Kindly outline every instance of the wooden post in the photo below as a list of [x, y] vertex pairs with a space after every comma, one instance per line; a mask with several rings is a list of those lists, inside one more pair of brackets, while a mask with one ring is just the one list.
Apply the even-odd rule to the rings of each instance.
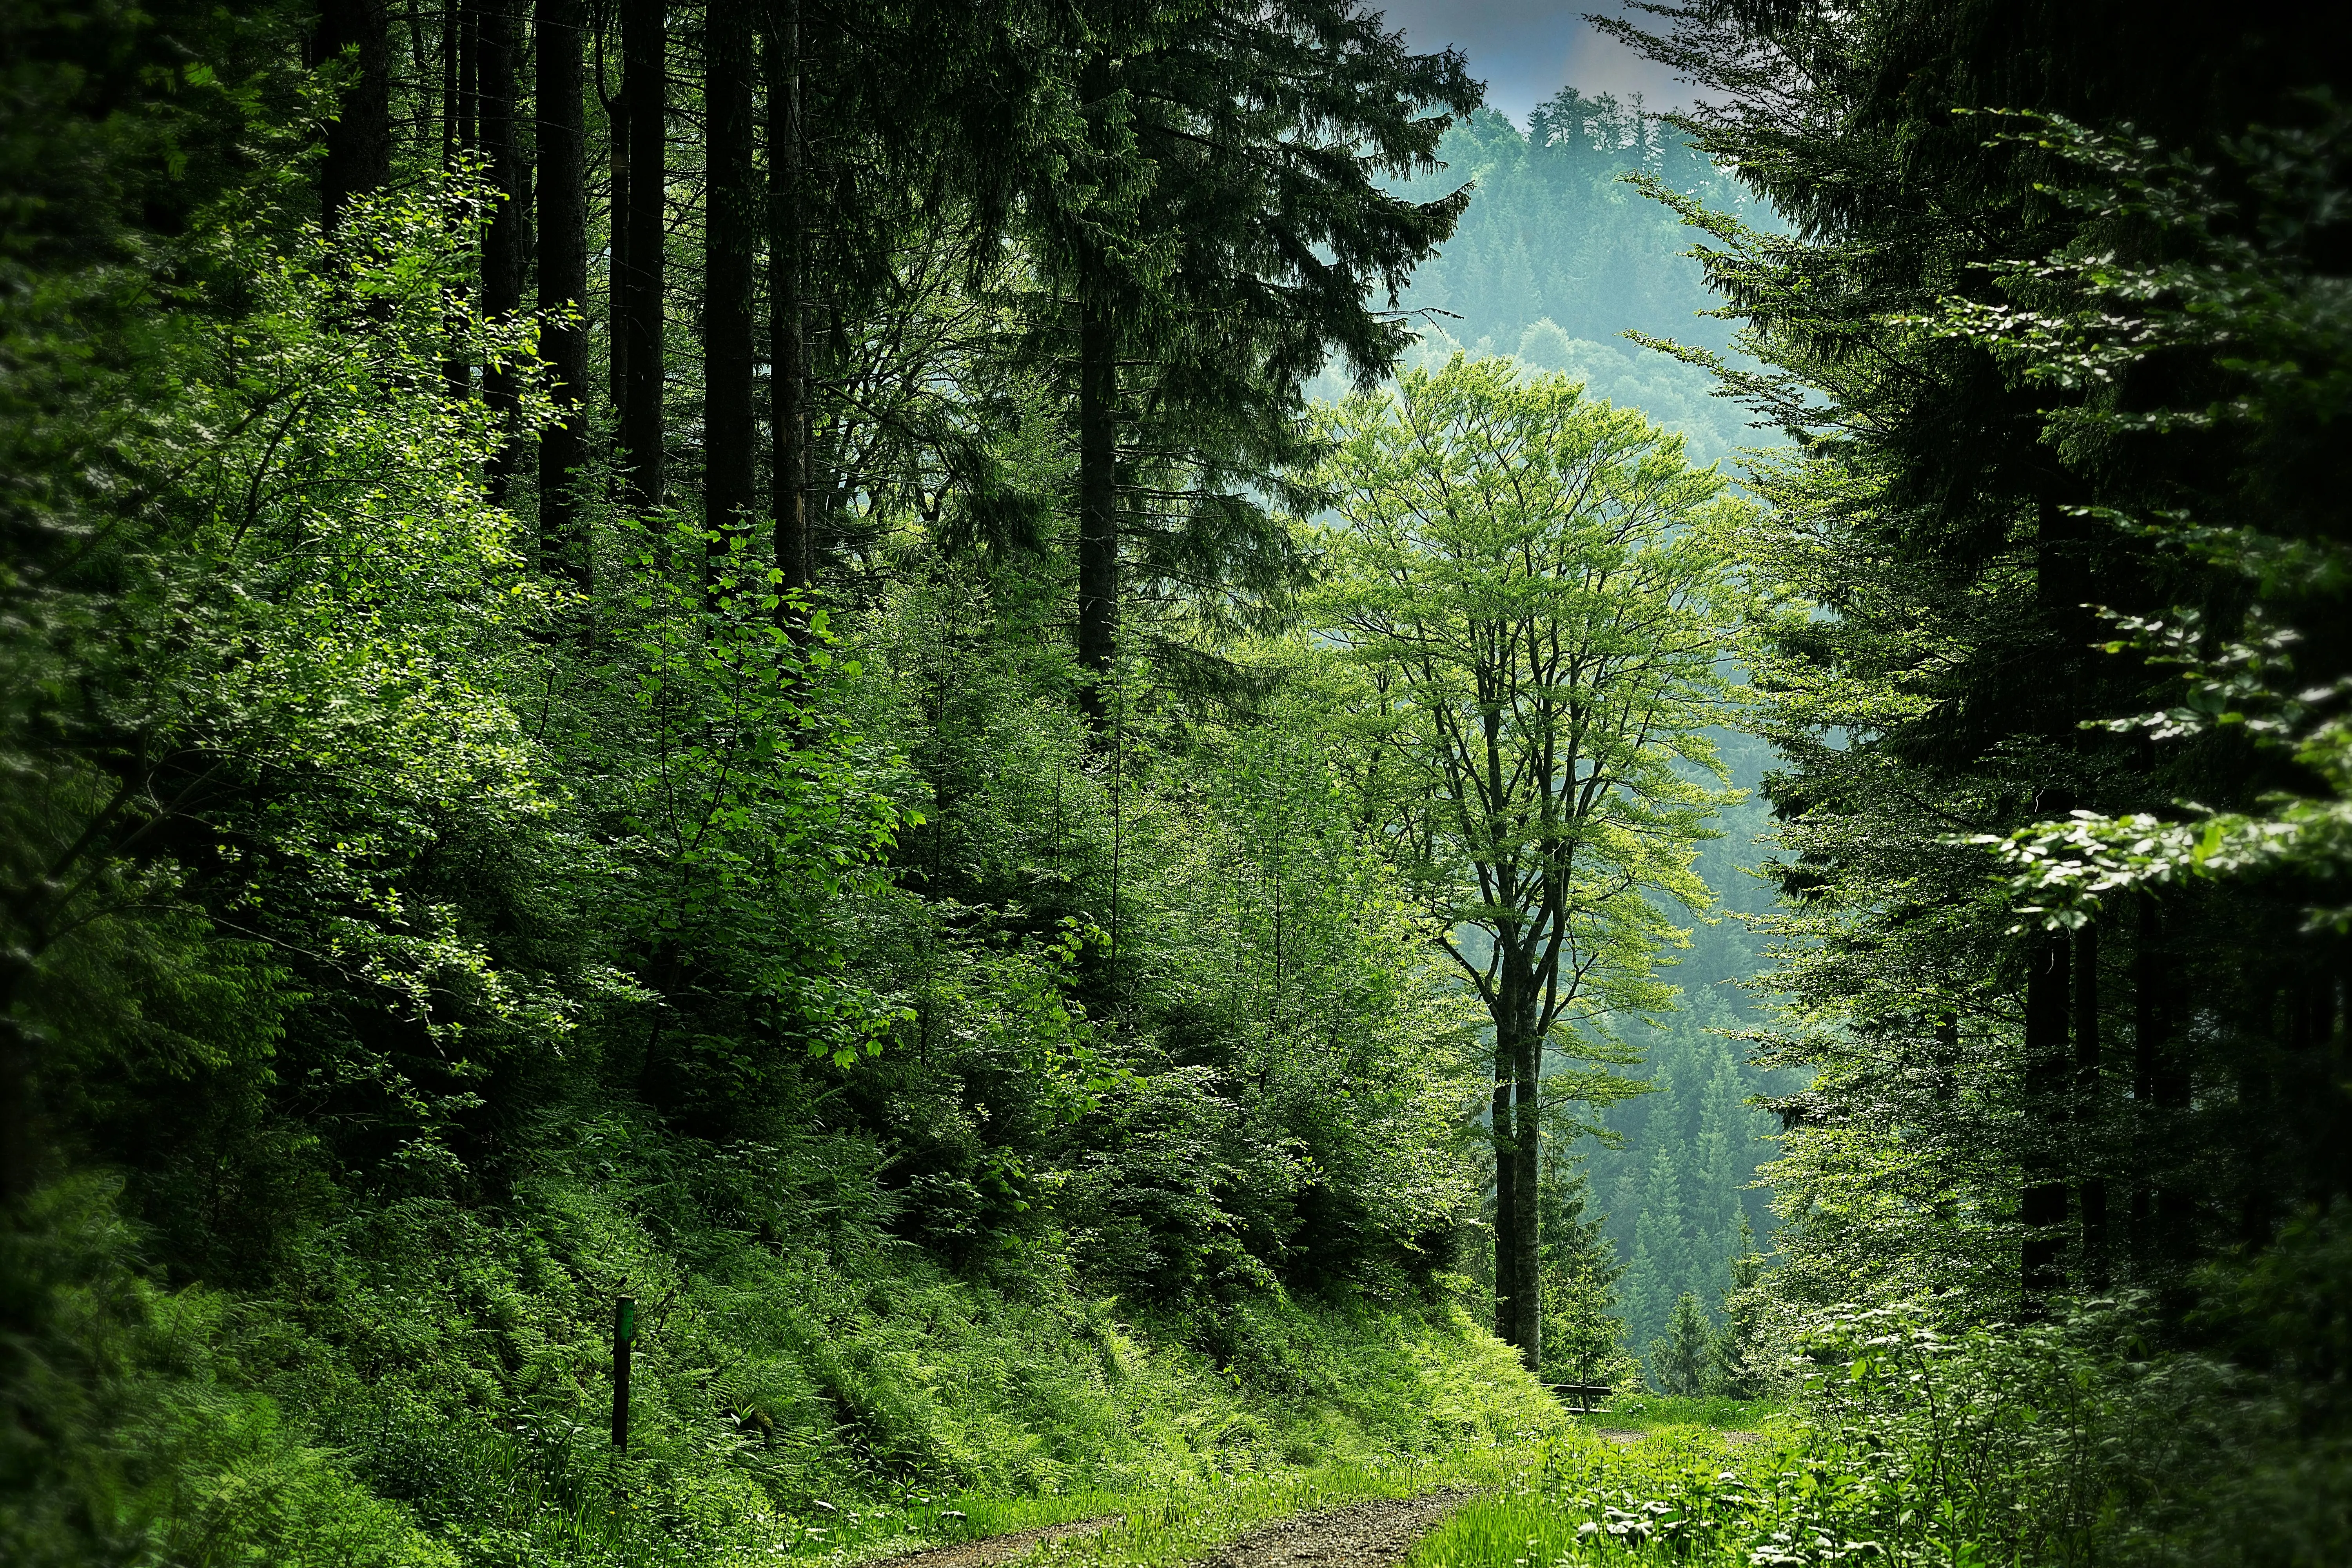
[[614, 1333], [614, 1398], [611, 1427], [613, 1447], [625, 1453], [628, 1447], [631, 1350], [635, 1332], [634, 1297], [625, 1294], [616, 1299]]

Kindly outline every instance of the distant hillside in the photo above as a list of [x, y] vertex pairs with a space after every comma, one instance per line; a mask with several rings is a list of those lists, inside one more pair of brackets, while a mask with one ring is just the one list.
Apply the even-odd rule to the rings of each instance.
[[1424, 200], [1470, 182], [1476, 191], [1454, 238], [1418, 271], [1401, 304], [1431, 314], [1418, 360], [1441, 357], [1455, 350], [1514, 355], [1532, 367], [1577, 374], [1593, 393], [1685, 433], [1693, 456], [1705, 462], [1779, 437], [1747, 426], [1744, 410], [1710, 395], [1709, 377], [1622, 336], [1629, 328], [1720, 350], [1730, 347], [1729, 324], [1705, 314], [1715, 304], [1688, 250], [1696, 237], [1622, 177], [1637, 168], [1765, 227], [1773, 217], [1636, 103], [1581, 95], [1570, 87], [1537, 112], [1524, 134], [1503, 114], [1480, 110], [1449, 132], [1441, 152], [1447, 167], [1397, 187]]

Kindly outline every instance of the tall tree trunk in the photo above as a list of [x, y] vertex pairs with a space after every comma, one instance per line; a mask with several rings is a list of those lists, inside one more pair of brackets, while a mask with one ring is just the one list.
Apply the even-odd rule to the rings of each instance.
[[1496, 1037], [1490, 1126], [1495, 1156], [1496, 1210], [1492, 1234], [1494, 1258], [1494, 1332], [1508, 1342], [1515, 1321], [1516, 1302], [1518, 1291], [1517, 1216], [1521, 1202], [1517, 1163], [1512, 1156], [1511, 1142], [1515, 1129], [1513, 1092], [1516, 1078], [1517, 1048], [1498, 1019]]
[[707, 134], [706, 287], [702, 328], [704, 365], [705, 516], [715, 554], [723, 554], [748, 529], [755, 503], [753, 289], [759, 209], [754, 174], [753, 28], [750, 0], [709, 0], [705, 38]]
[[2074, 990], [2074, 1043], [2075, 1073], [2074, 1142], [2078, 1161], [2089, 1161], [2089, 1168], [2080, 1173], [2077, 1184], [2084, 1285], [2095, 1291], [2106, 1287], [2109, 1263], [2108, 1188], [2102, 1170], [2105, 1150], [2102, 1085], [2098, 931], [2095, 923], [2086, 923], [2076, 933], [2073, 963]]
[[787, 589], [808, 586], [814, 575], [807, 514], [807, 350], [803, 295], [804, 234], [798, 0], [777, 0], [767, 37], [770, 277], [772, 502], [776, 563]]
[[539, 454], [539, 533], [542, 569], [566, 576], [583, 591], [593, 584], [593, 563], [575, 479], [586, 459], [585, 418], [586, 338], [584, 321], [564, 317], [585, 307], [587, 265], [583, 26], [584, 0], [537, 0], [536, 79], [539, 221], [538, 304], [543, 318], [540, 349], [550, 366], [557, 421], [541, 434]]
[[335, 230], [344, 206], [353, 195], [383, 188], [391, 179], [390, 77], [391, 69], [387, 8], [383, 0], [324, 0], [313, 43], [320, 64], [337, 62], [350, 49], [357, 74], [341, 96], [336, 119], [329, 123], [319, 176], [321, 227], [330, 233]]
[[2065, 1132], [2068, 1079], [2067, 1045], [2070, 970], [2068, 944], [2063, 937], [2035, 937], [2029, 954], [2024, 1014], [2026, 1152], [2019, 1215], [2023, 1230], [2021, 1261], [2021, 1310], [2026, 1318], [2039, 1317], [2065, 1285], [2064, 1260], [2068, 1194], [2062, 1152]]
[[1517, 1169], [1515, 1184], [1519, 1200], [1513, 1217], [1515, 1271], [1518, 1288], [1513, 1300], [1512, 1332], [1507, 1336], [1530, 1373], [1540, 1370], [1540, 1205], [1538, 1200], [1541, 1139], [1539, 1095], [1542, 1043], [1534, 1025], [1534, 986], [1531, 980], [1523, 987], [1521, 1020], [1515, 1031], [1515, 1117], [1510, 1157]]
[[626, 376], [620, 413], [620, 443], [626, 466], [627, 501], [640, 511], [659, 508], [664, 499], [664, 328], [667, 98], [665, 16], [661, 0], [621, 0], [630, 180], [627, 259], [621, 275], [618, 338], [626, 343]]
[[460, 113], [461, 93], [461, 61], [465, 8], [462, 0], [447, 0], [442, 16], [440, 39], [442, 79], [440, 100], [442, 138], [441, 166], [445, 173], [453, 168], [462, 143]]
[[1099, 735], [1108, 725], [1118, 625], [1120, 586], [1116, 408], [1118, 392], [1117, 332], [1106, 279], [1092, 268], [1082, 288], [1079, 381], [1079, 509], [1077, 648], [1083, 710]]
[[[496, 200], [482, 242], [483, 310], [491, 322], [509, 322], [521, 306], [525, 221], [520, 156], [516, 122], [515, 0], [478, 0], [478, 90], [480, 134]], [[505, 502], [520, 454], [514, 433], [520, 406], [518, 366], [494, 362], [485, 366], [484, 398], [498, 419], [505, 438], [488, 464], [488, 488], [493, 501]]]
[[608, 136], [608, 158], [611, 187], [608, 216], [606, 264], [607, 279], [609, 406], [616, 414], [626, 403], [627, 341], [624, 281], [626, 275], [631, 185], [625, 79], [618, 95], [606, 91], [604, 68], [608, 40], [605, 26], [606, 11], [598, 11], [595, 61], [596, 90], [605, 115]]
[[1496, 1209], [1495, 1226], [1496, 1333], [1516, 1348], [1530, 1371], [1538, 1366], [1540, 1345], [1539, 1235], [1538, 1202], [1540, 1128], [1536, 1076], [1542, 1047], [1535, 1035], [1536, 982], [1511, 933], [1497, 931], [1496, 940], [1501, 950], [1492, 1016], [1496, 1045], [1496, 1081], [1492, 1107], [1496, 1162]]
[[[446, 90], [444, 107], [444, 173], [454, 173], [465, 157], [478, 147], [477, 121], [478, 68], [478, 13], [475, 0], [453, 0], [445, 19], [445, 57]], [[462, 399], [472, 395], [473, 379], [470, 360], [454, 354], [443, 363], [444, 377], [450, 397]], [[452, 315], [462, 314], [468, 289], [461, 280], [450, 286]]]

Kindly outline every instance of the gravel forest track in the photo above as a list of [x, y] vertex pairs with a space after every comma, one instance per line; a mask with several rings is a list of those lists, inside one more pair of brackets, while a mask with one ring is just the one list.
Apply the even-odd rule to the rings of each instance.
[[872, 1564], [869, 1568], [990, 1568], [1026, 1555], [1035, 1548], [1062, 1540], [1096, 1533], [1121, 1523], [1124, 1515], [1107, 1514], [1078, 1521], [971, 1540], [885, 1559]]
[[[1475, 1488], [1454, 1488], [1406, 1499], [1375, 1499], [1340, 1508], [1301, 1514], [1263, 1525], [1195, 1560], [1192, 1568], [1389, 1568], [1402, 1563], [1415, 1545], [1452, 1511], [1477, 1492]], [[867, 1568], [992, 1568], [1022, 1559], [1052, 1542], [1099, 1532], [1121, 1523], [1123, 1515], [1108, 1515], [969, 1541], [881, 1560]]]
[[1388, 1568], [1402, 1563], [1415, 1545], [1449, 1514], [1475, 1493], [1475, 1489], [1456, 1488], [1404, 1499], [1376, 1499], [1338, 1509], [1299, 1515], [1255, 1529], [1197, 1561], [1197, 1568]]

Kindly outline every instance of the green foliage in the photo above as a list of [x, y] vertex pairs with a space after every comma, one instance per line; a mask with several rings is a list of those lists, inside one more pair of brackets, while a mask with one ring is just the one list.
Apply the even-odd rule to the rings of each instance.
[[1626, 1352], [1617, 1287], [1626, 1271], [1605, 1233], [1605, 1217], [1583, 1218], [1591, 1193], [1582, 1169], [1574, 1170], [1559, 1141], [1546, 1145], [1539, 1175], [1538, 1227], [1543, 1334], [1541, 1372], [1545, 1382], [1615, 1385], [1631, 1380], [1636, 1368]]
[[164, 1290], [139, 1270], [133, 1237], [106, 1185], [85, 1178], [43, 1191], [5, 1238], [9, 1318], [21, 1328], [7, 1345], [9, 1419], [0, 1456], [0, 1551], [28, 1568], [109, 1560], [382, 1564], [386, 1568], [451, 1568], [457, 1560], [396, 1505], [357, 1481], [343, 1456], [320, 1446], [250, 1381], [236, 1355], [235, 1303], [215, 1292]]
[[1753, 1233], [1742, 1217], [1738, 1252], [1730, 1259], [1729, 1282], [1722, 1300], [1725, 1322], [1711, 1335], [1706, 1386], [1710, 1392], [1738, 1399], [1756, 1398], [1775, 1383], [1774, 1370], [1767, 1364], [1767, 1300], [1760, 1287], [1765, 1271], [1765, 1261], [1756, 1249]]
[[[600, 408], [537, 353], [554, 322], [499, 306], [519, 177], [488, 32], [457, 125], [428, 67], [455, 15], [416, 13], [379, 82], [367, 47], [305, 73], [311, 15], [11, 11], [7, 163], [5, 607], [0, 632], [0, 1547], [11, 1559], [462, 1564], [820, 1561], [968, 1533], [1012, 1497], [1133, 1513], [1115, 1549], [1169, 1563], [1278, 1509], [1496, 1473], [1498, 1447], [1563, 1419], [1507, 1352], [1447, 1303], [1454, 1242], [1478, 1206], [1478, 1008], [1444, 957], [1489, 849], [1535, 847], [1581, 879], [1570, 953], [1597, 978], [1523, 1039], [1559, 1057], [1547, 1093], [1591, 1107], [1631, 1091], [1602, 1014], [1666, 1005], [1652, 963], [1680, 937], [1650, 896], [1706, 907], [1690, 854], [1722, 793], [1700, 727], [1728, 693], [1715, 660], [1735, 584], [1714, 540], [1734, 504], [1653, 425], [1488, 364], [1411, 384], [1506, 411], [1563, 518], [1490, 506], [1447, 613], [1508, 582], [1521, 624], [1572, 628], [1623, 680], [1549, 682], [1547, 724], [1633, 698], [1646, 721], [1576, 752], [1577, 808], [1433, 854], [1366, 668], [1280, 626], [1307, 542], [1268, 520], [1333, 477], [1297, 399], [1327, 352], [1384, 369], [1405, 331], [1361, 290], [1400, 287], [1461, 205], [1382, 194], [1372, 176], [1415, 174], [1472, 89], [1457, 56], [1411, 58], [1357, 5], [1304, 1], [1127, 16], [911, 4], [793, 45], [814, 137], [796, 200], [812, 359], [815, 586], [751, 535], [700, 518], [693, 480], [720, 397], [674, 348], [652, 378], [709, 417], [669, 421], [675, 510], [616, 510]], [[1063, 637], [1076, 524], [1059, 345], [1071, 249], [1088, 289], [1116, 273], [1135, 357], [1117, 473], [1146, 635], [1081, 670]], [[1613, 1258], [1573, 1191], [1554, 1184], [1549, 1277], [1580, 1375], [1614, 1375]], [[635, 198], [686, 246], [721, 118], [687, 93]], [[384, 89], [391, 167], [311, 222], [315, 144]], [[561, 538], [536, 531], [528, 448], [564, 408], [588, 449]], [[613, 1298], [640, 1301], [629, 1451], [605, 1444]], [[1559, 559], [1514, 579], [1511, 550], [1540, 538]], [[1442, 726], [1475, 709], [1450, 688], [1418, 710]], [[530, 156], [552, 151], [553, 121], [520, 111]], [[1672, 622], [1672, 669], [1635, 670]]]
[[1646, 1359], [1647, 1373], [1664, 1393], [1689, 1397], [1706, 1392], [1709, 1384], [1715, 1335], [1706, 1314], [1695, 1296], [1686, 1292], [1677, 1299], [1666, 1334], [1652, 1341]]
[[1626, 1562], [1741, 1563], [1759, 1522], [1769, 1516], [1788, 1470], [1789, 1457], [1778, 1447], [1730, 1447], [1722, 1434], [1685, 1420], [1651, 1426], [1639, 1441], [1620, 1444], [1580, 1428], [1523, 1449], [1525, 1468], [1496, 1494], [1469, 1501], [1415, 1548], [1410, 1562], [1433, 1568]]
[[[2127, 1280], [2176, 1300], [2196, 1258], [2269, 1236], [2290, 1194], [2336, 1190], [2346, 1099], [2313, 1071], [2310, 1045], [2342, 1034], [2334, 992], [2343, 958], [2323, 882], [2271, 851], [2312, 827], [2310, 871], [2329, 866], [2327, 721], [2344, 665], [2333, 409], [2338, 288], [2320, 254], [2343, 183], [2340, 118], [2303, 58], [2268, 53], [2232, 63], [2229, 103], [2161, 88], [2156, 30], [2095, 6], [2050, 16], [2015, 35], [1802, 9], [1663, 12], [1653, 48], [1748, 107], [1694, 110], [1682, 128], [1797, 226], [1780, 233], [1649, 179], [1645, 188], [1685, 216], [1761, 372], [1695, 346], [1686, 355], [1805, 446], [1755, 466], [1750, 483], [1771, 510], [1744, 552], [1792, 595], [1751, 664], [1764, 731], [1786, 761], [1767, 786], [1780, 816], [1781, 910], [1765, 921], [1783, 1007], [1759, 1040], [1763, 1066], [1809, 1071], [1809, 1088], [1771, 1097], [1790, 1138], [1776, 1169], [1776, 1296], [1809, 1306], [1945, 1295], [1957, 1321], [2039, 1314], [2065, 1286], [2094, 1293]], [[1842, 62], [1786, 100], [1771, 96], [1768, 57]], [[2081, 65], [2030, 82], [2012, 67], [2098, 37]]]
[[1740, 510], [1714, 474], [1685, 464], [1679, 441], [1635, 416], [1588, 403], [1564, 377], [1520, 378], [1507, 362], [1454, 359], [1437, 374], [1408, 371], [1393, 393], [1361, 393], [1323, 417], [1331, 449], [1315, 475], [1338, 520], [1312, 535], [1328, 574], [1308, 604], [1311, 629], [1348, 676], [1362, 819], [1380, 827], [1403, 880], [1489, 1016], [1496, 1072], [1490, 1131], [1497, 1152], [1495, 1285], [1498, 1329], [1538, 1365], [1541, 1291], [1535, 1214], [1543, 1124], [1580, 1129], [1568, 1106], [1604, 1107], [1639, 1089], [1611, 1068], [1630, 1059], [1608, 1027], [1612, 1014], [1662, 1011], [1673, 994], [1654, 977], [1660, 949], [1685, 941], [1662, 910], [1669, 900], [1704, 916], [1710, 896], [1690, 869], [1710, 809], [1729, 799], [1704, 729], [1732, 700], [1718, 664], [1743, 594], [1717, 540]]
[[[1653, 900], [1660, 896], [1705, 912], [1711, 899], [1688, 868], [1708, 810], [1725, 798], [1704, 782], [1717, 765], [1701, 730], [1730, 699], [1715, 666], [1736, 597], [1715, 532], [1737, 510], [1716, 477], [1684, 465], [1678, 441], [1639, 417], [1588, 402], [1564, 377], [1519, 378], [1507, 362], [1455, 359], [1438, 374], [1407, 373], [1395, 394], [1356, 397], [1329, 416], [1334, 452], [1322, 472], [1341, 523], [1318, 534], [1332, 572], [1315, 605], [1316, 622], [1364, 676], [1355, 700], [1366, 748], [1366, 795], [1397, 817], [1416, 855], [1415, 887], [1442, 924], [1483, 929], [1486, 952], [1455, 953], [1492, 1009], [1504, 1006], [1505, 970], [1525, 952], [1536, 990], [1514, 990], [1536, 1037], [1567, 1057], [1612, 1013], [1656, 1010], [1670, 995], [1651, 978], [1657, 951], [1682, 940]], [[1608, 1102], [1602, 1074], [1561, 1076], [1560, 1099]], [[1541, 868], [1568, 879], [1564, 902], [1549, 908]]]
[[[2161, 238], [2147, 259], [2123, 259], [2086, 237], [2045, 256], [2002, 261], [1996, 269], [2011, 302], [1953, 301], [1934, 324], [1939, 333], [1985, 347], [2015, 377], [2079, 399], [2051, 412], [2049, 439], [2081, 463], [2143, 437], [2200, 433], [2245, 449], [2264, 469], [2294, 462], [2296, 448], [2341, 419], [2351, 339], [2338, 285], [2309, 247], [2331, 224], [2352, 140], [2352, 114], [2323, 92], [2311, 100], [2317, 122], [2306, 128], [2255, 127], [2231, 151], [2251, 195], [2244, 209], [2219, 194], [2216, 174], [2149, 138], [2101, 134], [2060, 115], [2028, 117], [2033, 129], [2011, 135], [2053, 155], [2071, 176], [2059, 192], [2100, 233], [2120, 226], [2142, 226]], [[2352, 724], [2336, 709], [2352, 676], [2325, 679], [2337, 653], [2324, 636], [2298, 671], [2296, 621], [2324, 611], [2347, 578], [2342, 531], [2262, 514], [2228, 521], [2227, 500], [2214, 496], [2206, 506], [2102, 510], [2103, 521], [2242, 579], [2253, 595], [2232, 636], [2191, 605], [2162, 616], [2110, 613], [2115, 637], [2103, 650], [2180, 671], [2174, 701], [2158, 711], [2106, 718], [2101, 728], [2173, 745], [2236, 731], [2263, 751], [2289, 756], [2318, 788], [2287, 786], [2250, 810], [2088, 813], [1980, 839], [2012, 867], [2021, 911], [2054, 927], [2077, 928], [2129, 890], [2189, 881], [2286, 882], [2310, 888], [2312, 925], [2352, 930], [2352, 909], [2326, 902], [2352, 847]], [[2214, 360], [2218, 382], [2186, 386], [2155, 407], [2127, 405], [2116, 391], [2158, 360], [2187, 355]]]

